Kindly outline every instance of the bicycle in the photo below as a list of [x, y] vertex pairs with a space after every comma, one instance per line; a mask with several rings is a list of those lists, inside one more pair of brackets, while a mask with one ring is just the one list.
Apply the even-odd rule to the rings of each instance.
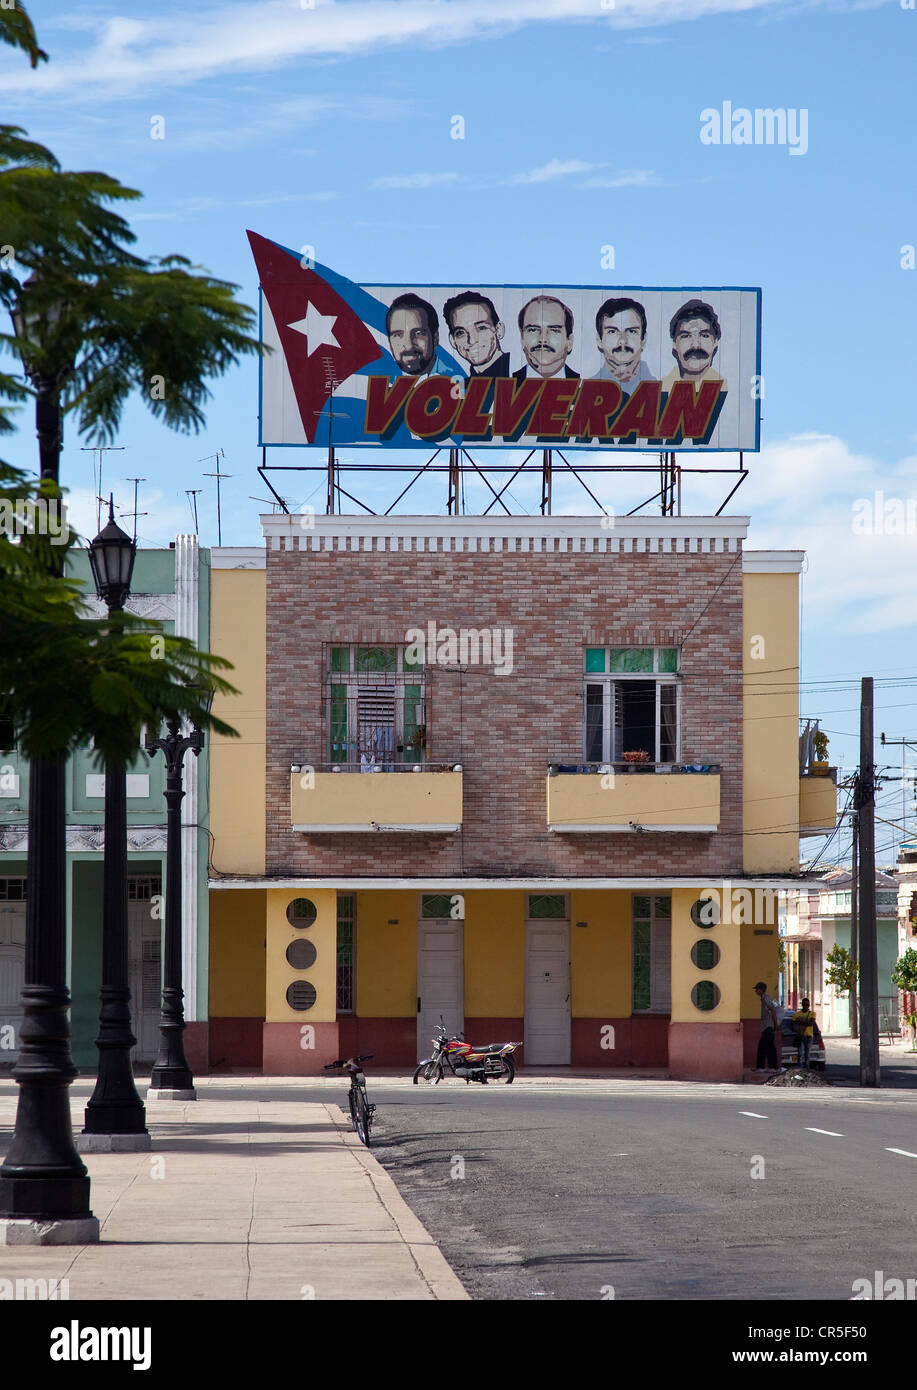
[[358, 1136], [366, 1147], [370, 1147], [370, 1133], [376, 1108], [375, 1104], [368, 1102], [366, 1091], [366, 1080], [361, 1063], [366, 1060], [371, 1059], [374, 1054], [365, 1054], [348, 1059], [339, 1059], [325, 1066], [324, 1070], [347, 1067], [351, 1081], [349, 1096], [350, 1113], [353, 1127]]

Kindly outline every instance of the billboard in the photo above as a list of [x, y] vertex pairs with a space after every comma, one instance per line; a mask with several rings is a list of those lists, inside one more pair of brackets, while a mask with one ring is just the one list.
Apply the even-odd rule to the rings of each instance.
[[469, 446], [643, 449], [682, 448], [712, 451], [757, 450], [760, 436], [760, 290], [755, 288], [466, 285], [360, 285], [255, 233], [248, 233], [261, 284], [262, 341], [269, 350], [261, 359], [260, 444], [271, 446], [336, 445], [414, 448]]

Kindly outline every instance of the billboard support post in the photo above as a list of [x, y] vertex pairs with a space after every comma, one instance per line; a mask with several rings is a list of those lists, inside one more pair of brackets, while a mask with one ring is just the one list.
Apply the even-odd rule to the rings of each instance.
[[551, 515], [552, 456], [552, 451], [546, 448], [543, 453], [542, 490], [541, 511], [542, 515]]

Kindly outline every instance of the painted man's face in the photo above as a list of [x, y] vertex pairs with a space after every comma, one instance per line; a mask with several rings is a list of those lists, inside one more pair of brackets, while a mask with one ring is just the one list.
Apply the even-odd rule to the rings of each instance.
[[419, 309], [407, 308], [397, 308], [391, 316], [389, 335], [391, 352], [403, 373], [418, 376], [428, 371], [434, 360], [438, 343], [438, 333], [431, 333], [425, 312]]
[[454, 310], [450, 340], [457, 354], [475, 368], [488, 362], [496, 353], [505, 331], [502, 322], [494, 324], [487, 306], [483, 304], [469, 303]]
[[638, 371], [645, 340], [640, 316], [634, 309], [626, 309], [612, 316], [606, 315], [602, 320], [602, 331], [597, 343], [613, 378], [623, 382], [630, 382]]
[[523, 353], [532, 370], [545, 377], [552, 377], [562, 370], [573, 347], [573, 335], [567, 333], [564, 306], [555, 300], [532, 301], [525, 309], [521, 332]]
[[673, 354], [676, 358], [682, 377], [695, 378], [702, 376], [712, 366], [718, 343], [715, 331], [703, 316], [683, 320], [678, 325], [673, 343]]

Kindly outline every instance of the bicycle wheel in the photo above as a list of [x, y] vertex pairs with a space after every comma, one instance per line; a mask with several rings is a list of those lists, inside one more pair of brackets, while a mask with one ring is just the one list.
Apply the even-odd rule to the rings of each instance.
[[413, 1083], [417, 1084], [421, 1080], [430, 1084], [437, 1084], [443, 1079], [443, 1069], [441, 1063], [435, 1060], [430, 1060], [418, 1066], [413, 1077]]
[[365, 1145], [369, 1148], [369, 1131], [370, 1125], [369, 1110], [364, 1088], [357, 1086], [351, 1090], [351, 1111], [354, 1128], [358, 1136]]

